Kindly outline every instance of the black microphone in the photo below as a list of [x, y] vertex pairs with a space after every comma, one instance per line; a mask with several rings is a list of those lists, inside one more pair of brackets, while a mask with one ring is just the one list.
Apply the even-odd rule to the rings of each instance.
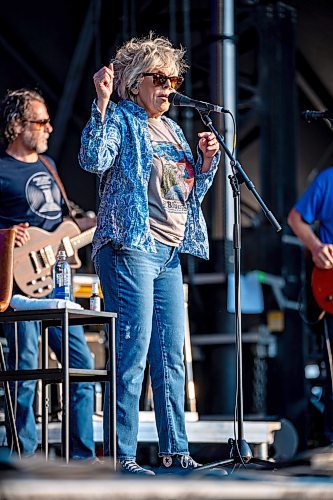
[[315, 120], [326, 119], [333, 120], [333, 113], [331, 110], [327, 110], [322, 112], [309, 110], [306, 110], [301, 113], [302, 118], [306, 121], [309, 122]]
[[213, 111], [219, 113], [229, 113], [228, 110], [220, 106], [201, 101], [195, 100], [186, 96], [176, 92], [171, 92], [168, 97], [169, 102], [175, 106], [183, 106], [192, 107], [202, 112], [208, 112]]

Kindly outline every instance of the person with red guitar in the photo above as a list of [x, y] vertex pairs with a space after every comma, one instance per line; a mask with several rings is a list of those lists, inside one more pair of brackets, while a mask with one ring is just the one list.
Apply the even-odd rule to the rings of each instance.
[[[310, 253], [315, 267], [312, 276], [321, 276], [323, 280], [333, 282], [333, 170], [333, 166], [322, 171], [316, 178], [291, 210], [288, 216], [288, 224]], [[333, 444], [333, 366], [332, 357], [333, 335], [333, 310], [328, 295], [325, 300], [318, 302], [325, 311], [324, 320], [321, 322], [325, 341], [324, 358], [326, 366], [325, 399], [324, 424], [325, 444]], [[314, 223], [318, 223], [318, 231], [313, 228]], [[314, 294], [318, 301], [315, 290]]]
[[[62, 193], [52, 173], [55, 168], [53, 160], [40, 155], [47, 150], [49, 137], [53, 130], [45, 102], [42, 96], [34, 90], [20, 89], [7, 92], [0, 105], [0, 117], [1, 137], [6, 148], [0, 155], [0, 228], [14, 228], [16, 232], [15, 247], [24, 247], [30, 240], [29, 227], [33, 226], [48, 231], [53, 231], [63, 222], [63, 215], [66, 209]], [[95, 453], [93, 434], [93, 402], [94, 394], [93, 383], [71, 383], [70, 394], [70, 457], [80, 459], [94, 459]], [[17, 331], [12, 323], [4, 326], [5, 333], [9, 347], [8, 369], [34, 369], [38, 367], [38, 338], [40, 331], [38, 322], [18, 322]], [[35, 394], [36, 381], [28, 381], [15, 382], [11, 389], [16, 408], [16, 422], [21, 452], [26, 455], [32, 455], [36, 452], [38, 445], [37, 433], [33, 406]], [[70, 367], [93, 369], [93, 361], [84, 334], [83, 327], [70, 327], [69, 342], [69, 353]], [[61, 333], [59, 328], [51, 327], [49, 331], [49, 343], [59, 360], [61, 355]]]

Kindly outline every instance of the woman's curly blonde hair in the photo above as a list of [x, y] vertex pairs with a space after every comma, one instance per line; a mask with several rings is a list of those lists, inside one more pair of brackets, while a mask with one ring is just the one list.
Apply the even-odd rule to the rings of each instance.
[[171, 43], [167, 38], [160, 36], [155, 37], [151, 31], [147, 37], [139, 38], [133, 38], [124, 44], [117, 52], [115, 57], [112, 61], [115, 75], [114, 80], [114, 87], [117, 91], [120, 98], [134, 100], [134, 96], [131, 89], [139, 84], [142, 78], [142, 73], [147, 72], [154, 68], [159, 68], [168, 67], [175, 71], [180, 75], [184, 73], [188, 67], [184, 59], [185, 51], [182, 47], [178, 49], [174, 48]]

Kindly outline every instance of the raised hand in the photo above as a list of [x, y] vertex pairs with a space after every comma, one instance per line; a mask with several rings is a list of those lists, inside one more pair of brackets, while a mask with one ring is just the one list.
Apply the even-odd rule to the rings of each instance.
[[104, 115], [106, 108], [111, 96], [113, 89], [113, 83], [114, 75], [113, 64], [110, 64], [108, 67], [104, 66], [94, 74], [93, 79], [97, 95], [97, 105], [100, 110], [102, 114], [104, 120]]

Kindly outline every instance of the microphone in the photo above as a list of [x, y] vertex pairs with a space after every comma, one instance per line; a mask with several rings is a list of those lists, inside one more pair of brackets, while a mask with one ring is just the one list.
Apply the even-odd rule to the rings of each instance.
[[219, 113], [229, 113], [228, 110], [220, 106], [205, 102], [196, 100], [176, 92], [171, 92], [168, 97], [169, 102], [175, 106], [183, 106], [192, 107], [202, 112], [208, 112], [213, 111]]
[[314, 120], [326, 119], [333, 120], [333, 111], [329, 110], [323, 111], [323, 112], [308, 110], [301, 112], [301, 116], [305, 121], [310, 122]]

